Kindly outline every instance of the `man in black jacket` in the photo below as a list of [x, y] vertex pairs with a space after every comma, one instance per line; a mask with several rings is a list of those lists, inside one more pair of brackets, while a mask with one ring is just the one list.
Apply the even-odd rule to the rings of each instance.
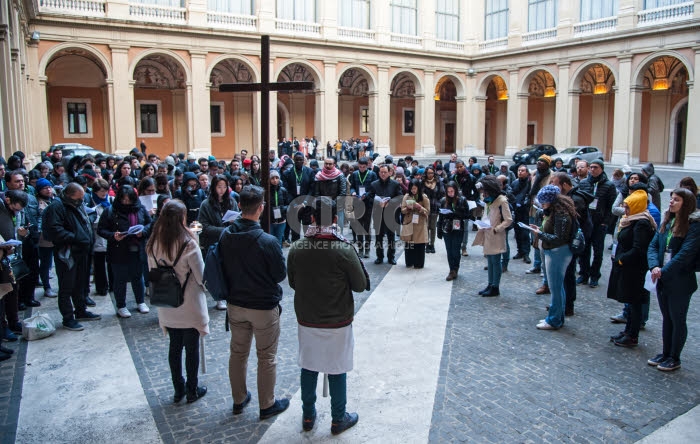
[[85, 298], [89, 290], [89, 281], [83, 277], [89, 275], [89, 261], [94, 240], [94, 235], [91, 224], [84, 208], [83, 201], [84, 191], [82, 187], [76, 183], [71, 183], [66, 186], [60, 199], [56, 199], [44, 212], [42, 222], [43, 234], [46, 239], [54, 243], [54, 259], [59, 286], [58, 297], [59, 309], [63, 318], [63, 325], [66, 329], [76, 331], [84, 330], [82, 325], [77, 321], [87, 321], [100, 320], [102, 316], [87, 311]]
[[263, 199], [264, 191], [261, 187], [248, 185], [241, 190], [239, 204], [242, 214], [224, 233], [220, 241], [223, 267], [229, 290], [227, 311], [231, 334], [229, 376], [234, 403], [233, 414], [240, 414], [252, 398], [246, 384], [247, 363], [253, 336], [255, 336], [258, 362], [258, 393], [261, 421], [285, 411], [289, 405], [289, 399], [275, 399], [274, 390], [276, 379], [276, 356], [280, 332], [281, 301], [283, 293], [279, 283], [285, 279], [287, 270], [279, 241], [272, 235], [264, 233], [258, 222], [265, 204]]
[[[451, 180], [457, 183], [463, 197], [468, 201], [478, 201], [479, 199], [478, 193], [476, 189], [476, 182], [474, 178], [470, 173], [465, 164], [462, 160], [456, 160], [456, 173], [453, 175]], [[461, 248], [461, 253], [463, 257], [468, 255], [467, 251], [468, 235], [469, 230], [465, 228]], [[470, 215], [470, 219], [474, 219]]]
[[530, 203], [531, 205], [530, 194], [531, 182], [529, 172], [526, 165], [519, 165], [517, 179], [511, 183], [511, 191], [514, 198], [514, 224], [515, 236], [517, 247], [517, 253], [513, 258], [514, 260], [523, 259], [525, 263], [532, 263], [529, 256], [531, 244], [529, 235], [530, 231], [517, 225], [519, 222], [528, 225], [529, 221]]
[[398, 226], [394, 218], [395, 211], [391, 211], [391, 209], [397, 210], [400, 205], [400, 200], [392, 202], [393, 198], [400, 198], [402, 194], [399, 183], [390, 179], [388, 166], [382, 165], [379, 169], [379, 179], [372, 182], [368, 198], [374, 204], [373, 213], [375, 231], [376, 257], [375, 264], [381, 264], [384, 257], [383, 239], [386, 234], [388, 245], [388, 252], [387, 256], [389, 265], [396, 265], [395, 256], [395, 236], [394, 227]]
[[[593, 160], [589, 167], [590, 176], [579, 183], [579, 188], [593, 196], [593, 200], [589, 203], [589, 211], [593, 224], [590, 236], [586, 241], [586, 248], [580, 259], [580, 277], [576, 280], [578, 284], [586, 284], [590, 277], [590, 288], [596, 288], [601, 275], [600, 270], [602, 262], [605, 235], [612, 216], [611, 210], [616, 197], [616, 189], [613, 183], [608, 179], [604, 169], [604, 163], [600, 160]], [[591, 248], [593, 249], [593, 261], [590, 260]]]
[[190, 224], [195, 221], [198, 220], [199, 212], [202, 203], [206, 198], [205, 192], [201, 189], [196, 175], [192, 172], [186, 172], [183, 176], [183, 181], [179, 191], [175, 192], [174, 198], [182, 200], [187, 208], [187, 223]]
[[[308, 225], [310, 221], [302, 221], [301, 227], [299, 224], [299, 211], [305, 202], [306, 196], [311, 195], [312, 186], [314, 179], [314, 174], [311, 168], [304, 165], [305, 159], [303, 153], [297, 152], [293, 156], [294, 167], [283, 173], [282, 178], [283, 185], [289, 194], [290, 202], [287, 219], [288, 225], [293, 228], [291, 235], [292, 240], [298, 240], [300, 236], [300, 231], [303, 225]], [[304, 203], [299, 201], [304, 199]], [[297, 198], [302, 197], [302, 199]]]
[[[373, 200], [369, 198], [368, 192], [372, 183], [378, 179], [377, 175], [372, 171], [368, 169], [369, 161], [368, 157], [362, 157], [358, 162], [358, 170], [353, 172], [349, 179], [350, 183], [350, 195], [361, 200], [364, 206], [360, 208], [355, 208], [354, 214], [360, 224], [362, 228], [357, 231], [353, 230], [357, 237], [360, 253], [365, 258], [369, 258], [369, 253], [371, 241], [370, 236], [370, 229]], [[353, 198], [353, 205], [358, 201]], [[353, 224], [351, 220], [350, 227], [353, 228]]]

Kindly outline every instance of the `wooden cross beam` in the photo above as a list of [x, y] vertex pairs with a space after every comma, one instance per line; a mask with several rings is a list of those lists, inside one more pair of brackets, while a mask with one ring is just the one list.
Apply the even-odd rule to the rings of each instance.
[[[219, 85], [219, 92], [261, 92], [261, 124], [260, 128], [261, 154], [261, 184], [265, 191], [265, 199], [269, 198], [270, 187], [269, 182], [270, 167], [269, 154], [270, 99], [269, 95], [270, 91], [289, 91], [312, 90], [314, 86], [314, 82], [270, 82], [270, 36], [261, 36], [261, 83], [247, 83], [225, 84]], [[266, 204], [262, 217], [261, 225], [264, 230], [269, 233], [270, 221], [270, 207]]]

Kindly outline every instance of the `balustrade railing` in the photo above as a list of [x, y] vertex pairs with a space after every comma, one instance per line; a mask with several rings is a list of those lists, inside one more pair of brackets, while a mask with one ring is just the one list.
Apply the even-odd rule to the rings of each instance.
[[422, 38], [415, 36], [403, 34], [399, 34], [391, 33], [390, 36], [390, 43], [401, 46], [409, 46], [413, 47], [418, 46], [422, 46]]
[[145, 21], [176, 24], [186, 24], [186, 8], [178, 7], [164, 6], [152, 4], [133, 3], [129, 3], [129, 16]]
[[464, 52], [465, 48], [465, 43], [457, 41], [439, 40], [435, 40], [435, 45], [437, 50], [445, 52]]
[[287, 33], [320, 36], [321, 25], [317, 23], [313, 23], [291, 20], [275, 19], [275, 28], [278, 32]]
[[375, 31], [367, 29], [352, 28], [344, 27], [337, 27], [337, 34], [339, 38], [345, 40], [366, 41], [368, 40], [375, 41], [376, 37]]
[[557, 28], [550, 28], [526, 33], [522, 35], [522, 45], [529, 45], [542, 43], [556, 39], [557, 35]]
[[574, 25], [574, 36], [578, 36], [603, 33], [614, 32], [617, 26], [617, 18], [616, 16], [610, 17], [578, 23]]
[[502, 37], [504, 38], [493, 39], [480, 42], [478, 46], [480, 52], [484, 52], [493, 51], [505, 48], [508, 46], [508, 37]]
[[694, 14], [694, 2], [691, 1], [679, 4], [645, 10], [638, 12], [638, 26], [647, 26], [683, 20], [692, 19]]
[[39, 0], [39, 9], [41, 13], [47, 13], [66, 14], [82, 16], [99, 17], [105, 17], [105, 0]]
[[257, 16], [252, 16], [214, 11], [207, 11], [207, 23], [212, 27], [229, 29], [234, 30], [244, 30], [253, 31], [257, 29]]

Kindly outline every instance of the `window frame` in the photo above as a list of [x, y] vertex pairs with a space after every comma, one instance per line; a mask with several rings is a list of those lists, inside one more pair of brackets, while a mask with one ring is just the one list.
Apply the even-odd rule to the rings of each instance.
[[[87, 98], [61, 98], [62, 108], [62, 120], [63, 134], [64, 138], [77, 139], [86, 139], [93, 138], [93, 131], [92, 112], [91, 99]], [[71, 133], [68, 123], [68, 103], [81, 103], [86, 105], [86, 120], [87, 132], [83, 133]]]
[[[371, 0], [338, 0], [338, 10], [337, 8], [338, 16], [338, 26], [346, 28], [370, 30], [371, 28]], [[358, 26], [353, 23], [355, 17], [362, 16], [355, 13], [355, 3], [364, 3], [366, 8], [366, 15], [364, 18], [365, 26]], [[352, 14], [345, 14], [344, 9], [345, 3], [350, 3], [349, 8]], [[349, 24], [343, 21], [345, 20], [349, 20]]]
[[211, 129], [211, 106], [218, 106], [219, 110], [220, 132], [211, 132], [211, 137], [225, 137], [226, 133], [225, 128], [225, 102], [221, 101], [210, 101], [210, 131]]
[[[457, 11], [455, 13], [445, 12], [439, 10], [440, 0], [436, 1], [435, 16], [435, 22], [436, 26], [435, 33], [437, 39], [447, 41], [454, 41], [458, 42], [461, 41], [460, 23], [461, 21], [461, 2], [457, 0], [451, 0], [456, 2]], [[449, 38], [445, 35], [440, 34], [440, 17], [445, 17], [446, 21], [449, 18], [456, 19], [456, 34], [457, 34], [455, 38]], [[444, 28], [444, 30], [448, 28]]]
[[[555, 0], [528, 0], [528, 32], [534, 32], [549, 29], [556, 28], [558, 19], [557, 12], [558, 14], [557, 1]], [[545, 8], [544, 26], [540, 27], [537, 26], [531, 27], [532, 20], [532, 16], [531, 11], [533, 7], [537, 8], [537, 6], [543, 4]], [[547, 19], [549, 15], [547, 12], [547, 7], [550, 6], [553, 8], [552, 18], [553, 16], [553, 22], [548, 27], [547, 23]]]
[[[360, 118], [359, 123], [359, 135], [369, 135], [371, 127], [370, 126], [370, 119], [369, 106], [360, 106], [359, 115]], [[366, 124], [366, 131], [363, 131], [363, 125]], [[364, 115], [364, 111], [366, 111], [366, 116]]]
[[[619, 12], [619, 0], [580, 0], [579, 5], [579, 18], [580, 22], [586, 22], [604, 19], [617, 16]], [[602, 7], [609, 6], [612, 11], [608, 14], [601, 10], [600, 11], [600, 16], [596, 17], [593, 10], [596, 6], [596, 2]], [[584, 11], [584, 3], [588, 5], [588, 10]], [[584, 18], [584, 13], [588, 13], [589, 15]]]
[[[239, 0], [238, 2], [234, 3], [233, 0], [207, 0], [207, 10], [211, 11], [227, 13], [228, 14], [236, 14], [240, 15], [251, 16], [255, 15], [255, 7], [254, 0]], [[248, 7], [250, 12], [239, 12], [239, 10], [244, 9], [240, 7], [244, 3], [248, 3]], [[234, 4], [239, 7], [237, 8], [233, 8]], [[224, 7], [220, 6], [227, 5]]]
[[[418, 21], [418, 0], [391, 0], [390, 4], [391, 26], [391, 32], [394, 34], [414, 36], [419, 36]], [[412, 11], [413, 15], [412, 19], [413, 23], [413, 32], [410, 32], [410, 24], [408, 32], [404, 32], [403, 28], [397, 29], [395, 25], [396, 24], [394, 17], [396, 12], [400, 12]], [[402, 4], [405, 2], [412, 2], [413, 6], [406, 5]], [[401, 25], [405, 22], [401, 19], [397, 25]], [[399, 11], [394, 11], [396, 7]]]
[[[297, 21], [302, 22], [306, 22], [317, 23], [318, 17], [318, 2], [314, 0], [276, 0], [275, 5], [275, 17], [280, 20]], [[298, 2], [306, 2], [308, 1], [312, 1], [313, 5], [312, 18], [302, 17], [297, 17], [297, 6]], [[285, 11], [285, 9], [280, 7], [280, 3], [285, 3], [286, 8], [290, 8], [289, 3], [291, 2], [292, 17], [290, 18], [282, 15], [281, 13]], [[304, 10], [306, 14], [306, 7], [303, 7]]]
[[[484, 40], [494, 40], [503, 38], [507, 38], [509, 33], [509, 0], [504, 1], [506, 4], [505, 9], [493, 10], [489, 11], [489, 4], [496, 0], [485, 0], [484, 17]], [[492, 36], [489, 32], [489, 15], [494, 17], [502, 14], [505, 16], [505, 35]]]
[[[142, 138], [163, 138], [163, 130], [162, 113], [163, 113], [161, 100], [135, 100], [136, 110], [136, 127], [137, 137]], [[158, 132], [152, 133], [150, 132], [146, 133], [142, 132], [141, 121], [141, 105], [156, 105], [157, 114], [157, 118]]]

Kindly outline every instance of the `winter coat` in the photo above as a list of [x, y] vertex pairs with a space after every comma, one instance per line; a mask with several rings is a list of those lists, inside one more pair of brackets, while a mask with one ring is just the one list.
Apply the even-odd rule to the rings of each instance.
[[[200, 189], [196, 189], [191, 193], [186, 190], [187, 186], [187, 182], [193, 178], [196, 179], [193, 173], [188, 172], [184, 174], [184, 179], [180, 189], [174, 193], [174, 198], [179, 199], [184, 203], [187, 208], [187, 221], [188, 225], [197, 220], [199, 216], [199, 212], [202, 202], [206, 199], [206, 195], [204, 191]], [[192, 178], [188, 175], [194, 176]]]
[[664, 233], [657, 232], [648, 248], [647, 258], [649, 271], [656, 267], [661, 267], [661, 276], [656, 289], [670, 295], [676, 294], [683, 295], [691, 294], [697, 290], [698, 286], [697, 277], [694, 270], [700, 245], [700, 211], [696, 211], [689, 216], [690, 222], [688, 232], [684, 238], [672, 237], [668, 247], [672, 252], [671, 260], [664, 264], [663, 259], [666, 248], [667, 237], [671, 228], [669, 223], [665, 228]]
[[[400, 237], [402, 241], [420, 244], [424, 244], [428, 242], [428, 218], [430, 214], [430, 202], [427, 196], [423, 196], [423, 200], [417, 203], [423, 208], [417, 209], [408, 208], [407, 204], [407, 200], [411, 199], [415, 200], [415, 196], [411, 196], [407, 194], [403, 198], [401, 206], [401, 211], [403, 215]], [[413, 216], [418, 214], [418, 223], [413, 223]]]
[[315, 178], [312, 187], [312, 195], [316, 197], [325, 196], [335, 200], [338, 196], [345, 196], [347, 193], [347, 178], [342, 174], [331, 180], [319, 180], [318, 177]]
[[655, 174], [655, 169], [653, 163], [648, 163], [642, 168], [642, 172], [647, 176], [648, 188], [648, 192], [650, 195], [652, 201], [657, 208], [661, 208], [661, 203], [660, 192], [664, 190], [664, 185], [660, 178]]
[[[217, 242], [221, 234], [225, 228], [223, 221], [223, 218], [226, 212], [217, 209], [217, 208], [208, 197], [202, 203], [200, 208], [198, 221], [202, 224], [202, 230], [199, 237], [200, 246], [203, 251], [206, 252], [210, 246]], [[232, 206], [231, 210], [239, 212], [238, 205], [232, 197]]]
[[[469, 216], [469, 209], [465, 198], [460, 196], [454, 205], [448, 204], [447, 197], [443, 197], [440, 201], [439, 205], [439, 209], [448, 209], [453, 211], [449, 214], [439, 214], [436, 233], [441, 240], [443, 235], [455, 231], [463, 232], [466, 228], [466, 224]], [[455, 230], [455, 220], [459, 220], [459, 228]]]
[[[102, 216], [108, 209], [98, 204], [95, 208], [95, 213], [96, 217], [93, 223], [93, 230], [95, 234], [95, 240], [93, 248], [93, 252], [107, 252], [107, 240], [99, 235], [97, 228], [100, 220]], [[109, 199], [112, 200], [112, 198]]]
[[[282, 223], [286, 222], [288, 206], [290, 202], [290, 197], [288, 191], [283, 186], [279, 185], [274, 188], [271, 184], [270, 189], [270, 195], [268, 200], [268, 204], [270, 209], [270, 218], [273, 223]], [[279, 206], [281, 218], [274, 218], [274, 209]]]
[[114, 236], [115, 232], [127, 232], [132, 225], [129, 220], [129, 214], [126, 208], [116, 202], [100, 217], [97, 234], [107, 240], [107, 256], [109, 261], [113, 263], [124, 264], [128, 263], [138, 258], [144, 257], [145, 247], [151, 228], [151, 218], [147, 210], [138, 201], [133, 205], [137, 207], [136, 212], [137, 223], [144, 226], [143, 235], [139, 238], [134, 235], [128, 236], [117, 242]]
[[[283, 186], [286, 188], [292, 201], [299, 196], [305, 196], [311, 194], [312, 185], [314, 181], [314, 174], [312, 169], [303, 165], [301, 173], [297, 172], [295, 167], [293, 167], [283, 173], [281, 178]], [[297, 194], [297, 183], [300, 187], [300, 191]]]
[[492, 255], [504, 253], [506, 250], [506, 230], [512, 223], [512, 216], [506, 196], [502, 194], [493, 199], [494, 200], [487, 208], [482, 219], [490, 222], [491, 228], [478, 230], [472, 245], [477, 246], [482, 245], [484, 255]]
[[593, 195], [593, 202], [597, 201], [595, 209], [590, 209], [591, 218], [594, 226], [603, 224], [608, 226], [612, 220], [612, 207], [617, 195], [617, 191], [613, 183], [607, 177], [606, 173], [602, 172], [596, 179], [592, 175], [578, 183], [581, 190]]
[[[378, 207], [379, 200], [387, 197], [393, 200], [398, 197], [403, 195], [399, 183], [390, 179], [384, 181], [378, 179], [373, 182], [368, 190], [368, 200], [374, 203], [373, 219], [375, 227], [378, 230], [385, 215], [385, 210], [393, 205], [393, 202], [384, 208]], [[396, 213], [393, 221], [398, 222], [398, 207]], [[388, 222], [384, 221], [385, 225]]]
[[[206, 296], [202, 278], [204, 266], [201, 251], [196, 241], [190, 239], [174, 269], [182, 286], [187, 278], [187, 274], [191, 272], [187, 285], [184, 289], [184, 299], [183, 304], [176, 308], [166, 307], [158, 307], [158, 313], [159, 324], [165, 333], [167, 328], [189, 329], [193, 328], [198, 330], [201, 336], [209, 334], [209, 317], [207, 309]], [[160, 259], [156, 265], [156, 258], [164, 258], [165, 264], [172, 265], [175, 257], [171, 260], [167, 260], [166, 250], [156, 243], [153, 254], [148, 254], [148, 265], [149, 269], [162, 265]], [[180, 247], [178, 244], [178, 252]]]
[[514, 198], [513, 205], [515, 212], [514, 218], [518, 222], [528, 223], [531, 201], [530, 195], [531, 181], [528, 177], [523, 179], [517, 179], [511, 183], [511, 192]]
[[648, 269], [647, 258], [647, 252], [655, 231], [647, 220], [641, 219], [624, 228], [619, 231], [609, 279], [607, 297], [623, 303], [649, 303], [649, 292], [644, 289], [645, 275]]
[[440, 179], [436, 177], [435, 180], [435, 185], [432, 189], [426, 186], [424, 181], [423, 194], [427, 196], [430, 202], [430, 210], [431, 214], [438, 214], [440, 206], [440, 200], [444, 197], [445, 193], [444, 185]]
[[54, 200], [44, 212], [42, 218], [42, 226], [43, 234], [46, 239], [54, 244], [56, 248], [70, 247], [72, 252], [78, 254], [86, 254], [91, 252], [94, 239], [93, 230], [88, 217], [82, 205], [78, 208], [67, 202], [63, 197]]
[[541, 230], [537, 237], [542, 241], [542, 250], [548, 250], [553, 249], [568, 244], [573, 236], [573, 221], [570, 215], [563, 211], [554, 211], [551, 206], [549, 210], [538, 211], [538, 217], [541, 213], [542, 217]]

